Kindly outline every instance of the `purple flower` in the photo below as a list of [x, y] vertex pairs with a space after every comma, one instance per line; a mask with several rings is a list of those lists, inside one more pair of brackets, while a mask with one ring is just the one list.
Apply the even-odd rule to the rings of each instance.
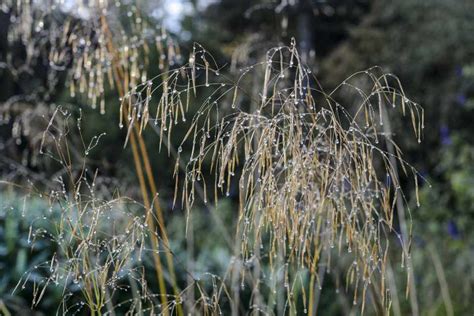
[[454, 239], [459, 239], [460, 237], [460, 233], [458, 228], [456, 224], [453, 220], [449, 220], [447, 227], [448, 234]]
[[456, 97], [456, 101], [459, 105], [464, 106], [466, 104], [467, 100], [467, 98], [465, 94], [461, 93], [458, 93]]
[[463, 67], [461, 66], [456, 66], [455, 72], [456, 76], [461, 77], [463, 76]]
[[442, 145], [450, 145], [452, 142], [450, 135], [450, 133], [449, 129], [446, 125], [442, 125], [440, 128], [440, 138]]

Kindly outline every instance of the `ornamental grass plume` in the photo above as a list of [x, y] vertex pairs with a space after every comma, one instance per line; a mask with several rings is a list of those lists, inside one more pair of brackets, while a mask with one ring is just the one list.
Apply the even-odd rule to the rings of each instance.
[[[385, 73], [376, 67], [352, 75], [329, 93], [323, 90], [309, 68], [302, 64], [294, 40], [290, 46], [269, 49], [263, 62], [240, 69], [240, 74], [236, 80], [220, 75], [221, 71], [210, 54], [200, 44], [195, 44], [187, 65], [176, 68], [151, 80], [128, 93], [121, 103], [133, 108], [134, 116], [125, 118], [143, 128], [150, 120], [159, 128], [161, 141], [170, 146], [170, 135], [180, 122], [184, 122], [194, 95], [203, 90], [208, 96], [198, 108], [179, 147], [175, 171], [175, 203], [179, 194], [178, 183], [182, 183], [181, 201], [188, 213], [196, 200], [196, 184], [200, 183], [205, 192], [204, 203], [209, 196], [229, 195], [232, 185], [238, 183], [239, 195], [239, 222], [237, 234], [240, 245], [239, 255], [245, 263], [264, 258], [274, 270], [273, 263], [280, 257], [293, 266], [309, 269], [313, 282], [318, 282], [318, 268], [323, 261], [328, 272], [332, 262], [342, 253], [349, 253], [353, 262], [347, 269], [347, 283], [354, 286], [354, 305], [361, 298], [363, 311], [367, 291], [375, 282], [385, 309], [390, 308], [390, 294], [385, 279], [388, 250], [388, 237], [392, 234], [401, 239], [394, 227], [394, 212], [397, 194], [402, 193], [396, 169], [398, 164], [405, 171], [413, 174], [417, 188], [418, 173], [402, 158], [401, 151], [383, 129], [386, 108], [394, 108], [409, 116], [415, 136], [420, 142], [423, 128], [423, 109], [405, 96], [399, 80], [393, 74]], [[353, 103], [349, 108], [338, 103], [336, 96], [342, 89], [351, 91], [354, 95]], [[184, 174], [179, 171], [180, 154], [187, 143], [192, 149]], [[149, 115], [152, 95], [157, 91], [161, 92], [154, 118]], [[402, 242], [402, 261], [409, 257], [409, 242]], [[203, 169], [207, 162], [214, 182], [210, 184]], [[391, 154], [381, 146], [388, 142], [397, 149]], [[366, 88], [359, 88], [356, 82], [366, 82]], [[256, 77], [261, 79], [259, 86], [254, 84]], [[294, 284], [285, 283], [285, 287], [292, 288]]]

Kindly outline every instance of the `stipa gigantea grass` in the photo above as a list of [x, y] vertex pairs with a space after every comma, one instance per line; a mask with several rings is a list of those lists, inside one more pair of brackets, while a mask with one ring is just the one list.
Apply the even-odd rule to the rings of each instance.
[[[159, 57], [158, 68], [163, 70], [181, 60], [180, 48], [164, 28], [153, 26], [137, 5], [116, 1], [73, 1], [75, 10], [57, 0], [44, 3], [25, 1], [7, 0], [4, 6], [6, 12], [10, 17], [10, 24], [8, 30], [8, 42], [12, 46], [19, 42], [25, 46], [26, 60], [19, 68], [7, 58], [6, 67], [15, 77], [22, 72], [31, 72], [39, 56], [46, 58], [49, 62], [52, 82], [57, 86], [57, 73], [67, 72], [67, 84], [72, 97], [79, 95], [84, 97], [93, 108], [99, 107], [101, 113], [105, 113], [105, 91], [107, 87], [119, 90], [126, 90], [146, 81], [150, 50], [155, 50]], [[116, 86], [114, 75], [118, 70], [123, 81], [120, 86]], [[110, 44], [111, 40], [118, 49], [111, 49]], [[116, 64], [120, 65], [120, 69], [115, 69]], [[110, 23], [113, 27], [113, 33], [109, 27]]]
[[[143, 280], [142, 269], [135, 261], [140, 262], [144, 252], [155, 251], [147, 247], [145, 242], [149, 232], [144, 216], [137, 216], [129, 210], [127, 204], [133, 204], [130, 200], [118, 197], [103, 200], [97, 195], [96, 184], [96, 174], [90, 172], [85, 168], [85, 164], [74, 161], [79, 158], [70, 152], [71, 145], [68, 140], [71, 131], [69, 114], [59, 107], [50, 119], [41, 141], [41, 151], [64, 167], [65, 178], [58, 175], [56, 188], [41, 196], [48, 199], [50, 204], [50, 213], [36, 220], [30, 227], [28, 241], [34, 248], [35, 242], [49, 238], [56, 246], [55, 254], [46, 262], [35, 266], [35, 271], [27, 271], [14, 290], [33, 284], [33, 298], [32, 307], [36, 307], [41, 301], [50, 286], [59, 286], [63, 288], [64, 299], [63, 306], [59, 307], [58, 313], [67, 314], [71, 312], [78, 312], [85, 307], [93, 314], [101, 314], [106, 305], [113, 304], [116, 292], [128, 291], [131, 283], [141, 284], [140, 293], [146, 296], [146, 284]], [[96, 136], [87, 145], [83, 142], [82, 161], [96, 145], [101, 136]], [[46, 278], [39, 280], [31, 279], [31, 275], [41, 270], [46, 271]], [[69, 304], [69, 300], [77, 290], [82, 293], [82, 299]], [[43, 146], [50, 141], [56, 146]], [[80, 130], [80, 119], [76, 127]], [[127, 284], [121, 284], [125, 278]], [[49, 220], [54, 221], [46, 226]]]
[[[192, 280], [177, 295], [161, 290], [152, 279], [156, 268], [152, 262], [155, 254], [164, 255], [173, 252], [155, 228], [150, 227], [145, 206], [129, 198], [120, 196], [116, 191], [110, 192], [98, 173], [87, 169], [87, 156], [98, 146], [102, 135], [97, 135], [87, 142], [81, 135], [82, 115], [74, 122], [71, 113], [59, 106], [47, 121], [47, 127], [42, 136], [41, 153], [58, 164], [60, 172], [49, 191], [41, 191], [33, 183], [25, 189], [30, 193], [24, 198], [22, 214], [25, 218], [30, 217], [29, 199], [36, 197], [48, 201], [48, 209], [39, 218], [34, 217], [28, 233], [28, 243], [34, 250], [37, 244], [51, 243], [55, 250], [51, 257], [25, 272], [13, 290], [14, 294], [23, 290], [33, 290], [32, 309], [36, 308], [46, 299], [52, 288], [61, 288], [63, 300], [56, 314], [76, 314], [85, 312], [95, 315], [122, 313], [135, 314], [178, 314], [181, 305], [189, 292], [195, 293], [188, 309], [203, 314], [220, 314], [222, 301], [228, 297], [228, 291], [222, 277], [206, 272], [198, 278], [186, 270]], [[152, 233], [160, 242], [158, 248], [148, 242]], [[172, 284], [170, 272], [166, 271], [166, 281]], [[72, 147], [77, 153], [71, 152]]]
[[[122, 97], [125, 91], [136, 86], [139, 82], [145, 82], [147, 78], [148, 55], [154, 47], [159, 57], [158, 66], [162, 71], [181, 59], [179, 48], [163, 28], [156, 29], [149, 24], [136, 5], [116, 1], [112, 3], [105, 1], [78, 1], [74, 3], [80, 10], [77, 15], [67, 11], [62, 1], [53, 1], [48, 5], [26, 1], [8, 1], [5, 6], [11, 16], [12, 25], [9, 29], [9, 43], [21, 42], [28, 48], [25, 69], [30, 70], [36, 54], [46, 55], [50, 63], [50, 78], [57, 78], [57, 71], [67, 71], [68, 79], [65, 84], [69, 85], [71, 96], [75, 96], [77, 92], [88, 100], [94, 109], [100, 102], [100, 112], [105, 114], [105, 91], [106, 83]], [[130, 129], [126, 140], [130, 137], [135, 166], [146, 211], [150, 214], [155, 210], [159, 220], [160, 234], [167, 243], [166, 231], [158, 203], [151, 204], [152, 197], [157, 195], [156, 184], [149, 160], [147, 149], [141, 136], [137, 131], [130, 135]], [[166, 287], [161, 268], [160, 258], [156, 257], [157, 274], [163, 293]], [[173, 276], [173, 262], [171, 257], [167, 257], [168, 268]], [[172, 276], [174, 291], [176, 295], [179, 291]], [[12, 64], [7, 67], [13, 73], [17, 70]], [[162, 304], [166, 305], [166, 297], [162, 296]], [[152, 238], [156, 248], [158, 243], [155, 237]], [[130, 109], [130, 116], [134, 117], [134, 109]], [[128, 115], [128, 109], [124, 109], [124, 115]]]
[[[289, 47], [278, 47], [268, 51], [264, 61], [240, 70], [237, 80], [219, 75], [220, 70], [208, 52], [198, 44], [194, 46], [188, 64], [170, 71], [129, 92], [122, 101], [134, 109], [133, 115], [127, 118], [132, 124], [138, 121], [142, 128], [147, 124], [151, 95], [158, 89], [161, 93], [154, 122], [160, 130], [160, 141], [169, 143], [172, 130], [179, 120], [185, 121], [187, 110], [198, 90], [213, 87], [204, 102], [199, 106], [190, 127], [178, 149], [179, 154], [186, 142], [192, 143], [191, 154], [183, 180], [182, 203], [189, 213], [195, 200], [195, 185], [199, 182], [204, 187], [205, 203], [210, 192], [229, 195], [231, 184], [238, 182], [240, 203], [238, 237], [240, 241], [240, 255], [244, 262], [261, 259], [263, 255], [255, 258], [256, 248], [264, 250], [272, 269], [280, 269], [275, 263], [280, 258], [294, 266], [310, 269], [312, 286], [318, 282], [318, 269], [322, 264], [329, 272], [335, 257], [347, 252], [354, 259], [347, 269], [346, 282], [354, 287], [353, 304], [360, 302], [364, 311], [367, 292], [375, 288], [385, 309], [390, 309], [390, 294], [385, 279], [389, 236], [394, 235], [401, 240], [394, 227], [394, 211], [397, 195], [401, 190], [395, 163], [414, 175], [416, 188], [418, 173], [403, 160], [401, 151], [383, 129], [385, 108], [393, 106], [409, 117], [416, 138], [421, 141], [423, 126], [423, 109], [405, 96], [400, 83], [394, 75], [385, 73], [376, 67], [352, 75], [330, 93], [323, 90], [309, 68], [302, 64], [294, 40]], [[337, 103], [336, 96], [341, 89], [349, 89], [354, 94], [354, 104], [349, 108]], [[205, 181], [202, 166], [209, 160], [215, 181], [212, 185]], [[409, 256], [409, 236], [403, 236], [402, 261]], [[397, 150], [392, 153], [385, 151], [381, 145], [388, 142]], [[180, 174], [177, 160], [175, 172], [177, 193]], [[292, 288], [299, 282], [295, 279], [285, 282], [285, 287]], [[256, 86], [253, 79], [263, 73], [261, 86]], [[365, 83], [366, 87], [357, 87], [357, 81]], [[296, 308], [290, 303], [290, 311]]]
[[[81, 314], [85, 313], [95, 315], [111, 315], [125, 313], [132, 315], [139, 314], [162, 315], [166, 313], [176, 314], [188, 290], [196, 293], [189, 309], [199, 314], [210, 315], [222, 314], [221, 309], [222, 301], [226, 299], [228, 291], [221, 277], [210, 273], [205, 273], [190, 283], [179, 296], [162, 292], [148, 281], [153, 280], [152, 252], [157, 250], [146, 244], [151, 232], [144, 217], [137, 215], [144, 206], [132, 200], [122, 197], [104, 200], [92, 196], [95, 189], [89, 179], [82, 182], [89, 194], [83, 192], [73, 201], [70, 196], [52, 191], [48, 194], [41, 193], [40, 199], [49, 198], [50, 208], [42, 216], [34, 219], [28, 235], [28, 243], [34, 249], [48, 242], [56, 246], [55, 251], [47, 261], [40, 262], [24, 273], [13, 290], [13, 295], [25, 291], [32, 291], [33, 299], [30, 306], [34, 311], [52, 292], [61, 291], [63, 299], [55, 313], [59, 315]], [[31, 193], [25, 199], [23, 213], [25, 217], [30, 217], [29, 201], [39, 195]], [[161, 304], [161, 296], [167, 296], [166, 305]], [[163, 246], [158, 251], [162, 253], [170, 250]]]

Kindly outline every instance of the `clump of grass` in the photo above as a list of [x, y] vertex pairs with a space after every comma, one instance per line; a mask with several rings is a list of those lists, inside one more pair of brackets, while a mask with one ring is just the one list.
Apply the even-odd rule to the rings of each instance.
[[[377, 67], [354, 74], [331, 92], [324, 91], [308, 67], [302, 64], [294, 41], [291, 46], [274, 48], [268, 51], [263, 62], [241, 69], [237, 80], [218, 75], [220, 71], [209, 53], [198, 44], [194, 46], [188, 64], [162, 75], [155, 86], [151, 81], [128, 93], [121, 104], [128, 103], [136, 115], [127, 119], [133, 125], [137, 116], [142, 129], [151, 119], [160, 129], [160, 141], [170, 143], [171, 130], [181, 121], [186, 121], [186, 114], [193, 95], [200, 89], [209, 89], [210, 93], [191, 121], [191, 126], [178, 149], [178, 155], [187, 141], [192, 142], [191, 154], [183, 180], [182, 203], [189, 213], [195, 200], [195, 185], [200, 182], [204, 190], [204, 203], [211, 191], [216, 198], [220, 194], [228, 195], [232, 184], [238, 182], [239, 192], [239, 226], [237, 234], [240, 241], [240, 255], [244, 261], [256, 259], [255, 249], [264, 249], [271, 265], [280, 255], [285, 261], [310, 270], [314, 282], [318, 282], [318, 267], [324, 259], [325, 269], [330, 270], [335, 257], [346, 251], [354, 259], [347, 271], [346, 282], [354, 286], [354, 304], [361, 300], [363, 311], [367, 290], [376, 282], [385, 309], [390, 307], [390, 294], [385, 279], [389, 234], [402, 238], [394, 229], [394, 210], [397, 196], [401, 191], [396, 169], [399, 164], [404, 171], [413, 173], [416, 186], [418, 176], [415, 170], [403, 160], [400, 150], [383, 130], [386, 108], [397, 108], [405, 115], [409, 115], [415, 136], [421, 141], [423, 125], [423, 109], [405, 96], [399, 81], [394, 75], [384, 73]], [[355, 92], [354, 104], [349, 108], [338, 103], [334, 96], [343, 88]], [[149, 118], [151, 95], [159, 89], [161, 93], [154, 120]], [[205, 181], [202, 167], [208, 160], [215, 180], [212, 185]], [[402, 257], [404, 261], [409, 254], [409, 243], [403, 243]], [[177, 195], [180, 176], [178, 158], [175, 171]], [[382, 145], [388, 143], [397, 149], [393, 154], [383, 149]], [[371, 83], [367, 88], [359, 88], [354, 83], [362, 81]], [[262, 78], [260, 86], [255, 86], [253, 78]]]
[[[81, 134], [82, 114], [76, 119], [64, 107], [58, 107], [48, 120], [47, 127], [42, 135], [40, 152], [44, 157], [54, 161], [59, 167], [58, 178], [52, 179], [54, 184], [46, 190], [36, 187], [32, 181], [28, 181], [29, 185], [21, 187], [28, 192], [23, 199], [22, 208], [17, 210], [24, 218], [32, 217], [28, 235], [28, 244], [34, 249], [45, 241], [54, 246], [54, 253], [45, 261], [38, 263], [31, 269], [25, 271], [12, 290], [12, 295], [27, 289], [32, 291], [33, 298], [31, 304], [33, 309], [38, 307], [52, 288], [61, 289], [63, 300], [57, 310], [59, 314], [75, 314], [85, 312], [95, 315], [122, 313], [178, 314], [185, 299], [189, 301], [189, 310], [205, 314], [222, 314], [220, 303], [228, 297], [225, 282], [220, 276], [206, 272], [197, 278], [177, 260], [183, 270], [190, 278], [190, 282], [176, 295], [168, 288], [162, 290], [153, 278], [157, 268], [154, 261], [155, 256], [174, 255], [168, 243], [164, 241], [156, 227], [149, 225], [149, 213], [144, 205], [107, 188], [109, 183], [103, 180], [98, 173], [88, 169], [87, 156], [99, 146], [101, 135], [95, 136], [87, 142]], [[48, 207], [39, 218], [29, 210], [29, 198], [39, 198], [47, 201]], [[173, 285], [170, 272], [166, 271], [165, 278], [168, 284]], [[158, 245], [151, 244], [152, 236], [159, 241]], [[157, 217], [151, 217], [156, 226]], [[13, 184], [2, 181], [3, 186]]]
[[[80, 156], [71, 155], [70, 147], [73, 147], [69, 140], [73, 129], [80, 132], [80, 119], [75, 126], [70, 126], [70, 113], [59, 106], [51, 118], [42, 138], [41, 149], [42, 153], [59, 163], [65, 173], [64, 178], [61, 174], [54, 180], [55, 185], [48, 192], [38, 193], [33, 183], [29, 189], [31, 195], [38, 195], [47, 200], [51, 208], [41, 218], [35, 219], [29, 230], [28, 242], [32, 247], [45, 238], [56, 244], [56, 252], [46, 262], [36, 265], [34, 269], [45, 272], [46, 278], [38, 280], [30, 277], [37, 271], [26, 271], [18, 283], [13, 292], [25, 287], [28, 282], [33, 283], [33, 308], [39, 304], [50, 286], [62, 287], [64, 301], [57, 311], [65, 314], [72, 312], [78, 312], [86, 306], [91, 314], [101, 314], [106, 305], [113, 309], [116, 292], [129, 291], [132, 283], [139, 287], [138, 291], [141, 296], [147, 296], [147, 284], [143, 279], [143, 266], [141, 262], [146, 253], [153, 250], [146, 246], [149, 232], [145, 214], [136, 215], [137, 202], [113, 194], [107, 199], [103, 200], [103, 188], [97, 188], [97, 173], [91, 173], [85, 166], [86, 157], [97, 145], [101, 136], [94, 137], [89, 144], [84, 143], [76, 148]], [[82, 293], [82, 299], [68, 302], [78, 292]], [[25, 197], [23, 216], [28, 216], [27, 197]], [[43, 145], [50, 142], [55, 145], [46, 147]], [[79, 157], [84, 162], [75, 161]]]
[[[284, 297], [285, 307], [278, 302], [277, 311], [295, 313], [297, 309], [294, 293], [302, 292], [304, 310], [312, 315], [317, 309], [315, 288], [322, 288], [322, 274], [332, 270], [338, 258], [351, 257], [345, 271], [346, 288], [352, 288], [352, 301], [364, 311], [367, 292], [388, 312], [391, 302], [390, 290], [385, 281], [390, 235], [402, 240], [402, 261], [408, 260], [410, 251], [410, 232], [402, 237], [394, 229], [394, 208], [402, 193], [397, 171], [398, 166], [414, 176], [416, 187], [419, 174], [402, 159], [401, 152], [383, 126], [387, 123], [387, 108], [394, 107], [408, 117], [416, 138], [421, 141], [423, 125], [423, 109], [406, 97], [397, 78], [376, 68], [356, 73], [331, 92], [326, 92], [320, 85], [308, 66], [302, 63], [295, 43], [270, 49], [260, 63], [241, 68], [237, 76], [224, 75], [208, 51], [198, 44], [194, 45], [186, 65], [174, 64], [180, 57], [179, 49], [164, 31], [151, 40], [159, 54], [160, 75], [149, 79], [145, 69], [148, 64], [149, 39], [139, 36], [148, 30], [138, 10], [133, 7], [127, 13], [130, 24], [112, 21], [111, 6], [102, 1], [92, 2], [87, 8], [93, 19], [72, 17], [60, 22], [50, 19], [55, 8], [42, 8], [41, 18], [37, 21], [31, 2], [8, 2], [16, 19], [10, 33], [10, 41], [20, 40], [35, 49], [34, 32], [41, 32], [45, 22], [61, 25], [60, 31], [50, 32], [51, 47], [45, 50], [54, 71], [71, 67], [68, 83], [72, 97], [79, 91], [95, 108], [99, 102], [100, 111], [105, 112], [104, 83], [116, 89], [121, 98], [119, 125], [128, 129], [125, 144], [130, 140], [144, 203], [144, 216], [137, 217], [121, 209], [129, 202], [114, 195], [104, 200], [95, 194], [95, 174], [86, 170], [85, 160], [74, 161], [70, 145], [65, 141], [70, 129], [55, 124], [58, 114], [67, 114], [59, 107], [51, 118], [41, 141], [41, 148], [45, 154], [60, 164], [67, 180], [57, 179], [61, 189], [48, 194], [53, 204], [62, 206], [57, 233], [46, 233], [58, 242], [58, 253], [45, 264], [51, 271], [51, 276], [35, 287], [34, 305], [41, 300], [48, 285], [59, 282], [60, 276], [77, 284], [91, 313], [113, 312], [115, 295], [125, 274], [131, 287], [142, 285], [127, 302], [131, 312], [144, 311], [182, 314], [183, 296], [188, 299], [188, 310], [212, 314], [220, 313], [223, 302], [229, 302], [233, 314], [238, 314], [245, 285], [251, 284], [250, 310], [272, 312], [276, 303], [263, 303], [263, 283], [270, 288], [269, 302]], [[158, 131], [161, 146], [164, 142], [170, 154], [173, 148], [170, 136], [179, 124], [190, 124], [176, 151], [174, 204], [181, 202], [189, 215], [199, 194], [205, 204], [211, 198], [229, 194], [233, 185], [238, 188], [239, 208], [234, 261], [229, 264], [229, 271], [221, 278], [209, 274], [212, 291], [206, 291], [201, 282], [192, 278], [185, 290], [180, 290], [175, 281], [172, 255], [159, 206], [154, 219], [156, 187], [141, 134], [150, 122]], [[149, 292], [143, 267], [135, 262], [147, 251], [152, 253], [160, 288], [158, 293]], [[155, 254], [165, 251], [172, 294], [167, 293], [160, 257]], [[352, 92], [354, 104], [343, 106], [335, 96], [341, 90]], [[88, 145], [81, 137], [79, 145], [85, 156], [99, 144], [99, 134]], [[190, 146], [190, 156], [183, 167], [181, 155], [185, 146]], [[308, 288], [301, 275], [300, 270], [309, 271]], [[111, 23], [119, 30], [132, 29], [132, 34], [111, 31]], [[194, 106], [197, 99], [205, 93], [204, 103]], [[151, 248], [145, 248], [145, 237], [151, 238]], [[64, 313], [71, 308], [65, 295]], [[32, 230], [32, 238], [45, 232]], [[269, 272], [262, 269], [263, 263], [269, 263]], [[211, 178], [205, 172], [207, 163], [210, 167]], [[46, 150], [48, 141], [56, 152]], [[37, 22], [36, 29], [30, 29], [32, 20]], [[112, 218], [120, 229], [109, 225]], [[113, 217], [117, 209], [123, 216]], [[191, 110], [197, 113], [188, 121]], [[156, 103], [151, 97], [159, 93]], [[200, 296], [188, 295], [197, 291]]]
[[[61, 1], [52, 1], [49, 6], [34, 2], [9, 0], [4, 7], [10, 16], [11, 24], [8, 29], [9, 44], [14, 45], [19, 42], [25, 47], [26, 55], [25, 64], [19, 69], [11, 63], [6, 63], [5, 68], [17, 76], [19, 70], [30, 72], [40, 56], [49, 61], [48, 74], [48, 93], [57, 87], [59, 74], [64, 71], [67, 77], [66, 84], [69, 88], [71, 97], [81, 96], [94, 108], [99, 107], [101, 113], [105, 113], [105, 93], [107, 86], [123, 98], [124, 92], [147, 80], [148, 56], [152, 49], [159, 55], [158, 69], [164, 70], [181, 59], [179, 48], [165, 30], [154, 23], [148, 23], [148, 17], [142, 15], [140, 9], [133, 3], [98, 1], [76, 2], [78, 13], [71, 12]], [[161, 236], [168, 243], [159, 204], [151, 202], [157, 194], [155, 180], [149, 161], [147, 150], [141, 135], [137, 132], [130, 137], [134, 161], [148, 221], [151, 226], [156, 225], [150, 215], [155, 209]], [[158, 277], [162, 293], [166, 290], [159, 257], [155, 257]], [[167, 255], [167, 265], [174, 280], [173, 259]], [[175, 295], [180, 291], [172, 279]], [[158, 247], [157, 239], [152, 235], [154, 248]], [[130, 108], [130, 113], [125, 109], [125, 115], [135, 115]], [[166, 297], [162, 296], [162, 304], [166, 305]]]

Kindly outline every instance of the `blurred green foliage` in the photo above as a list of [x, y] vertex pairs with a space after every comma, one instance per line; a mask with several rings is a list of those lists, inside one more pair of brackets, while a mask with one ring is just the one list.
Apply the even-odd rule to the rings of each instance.
[[[0, 296], [3, 302], [12, 315], [22, 315], [26, 314], [41, 315], [41, 312], [33, 312], [30, 308], [33, 295], [32, 282], [38, 281], [45, 276], [35, 267], [47, 261], [52, 257], [57, 245], [52, 240], [42, 239], [32, 243], [32, 238], [30, 228], [33, 222], [40, 223], [44, 230], [53, 231], [53, 222], [43, 218], [54, 219], [59, 213], [50, 209], [46, 201], [40, 198], [28, 198], [12, 193], [5, 192], [0, 194]], [[60, 288], [48, 288], [48, 294], [37, 310], [42, 311], [55, 310], [58, 306], [62, 299], [62, 292]], [[26, 275], [30, 275], [30, 281], [25, 280]]]

